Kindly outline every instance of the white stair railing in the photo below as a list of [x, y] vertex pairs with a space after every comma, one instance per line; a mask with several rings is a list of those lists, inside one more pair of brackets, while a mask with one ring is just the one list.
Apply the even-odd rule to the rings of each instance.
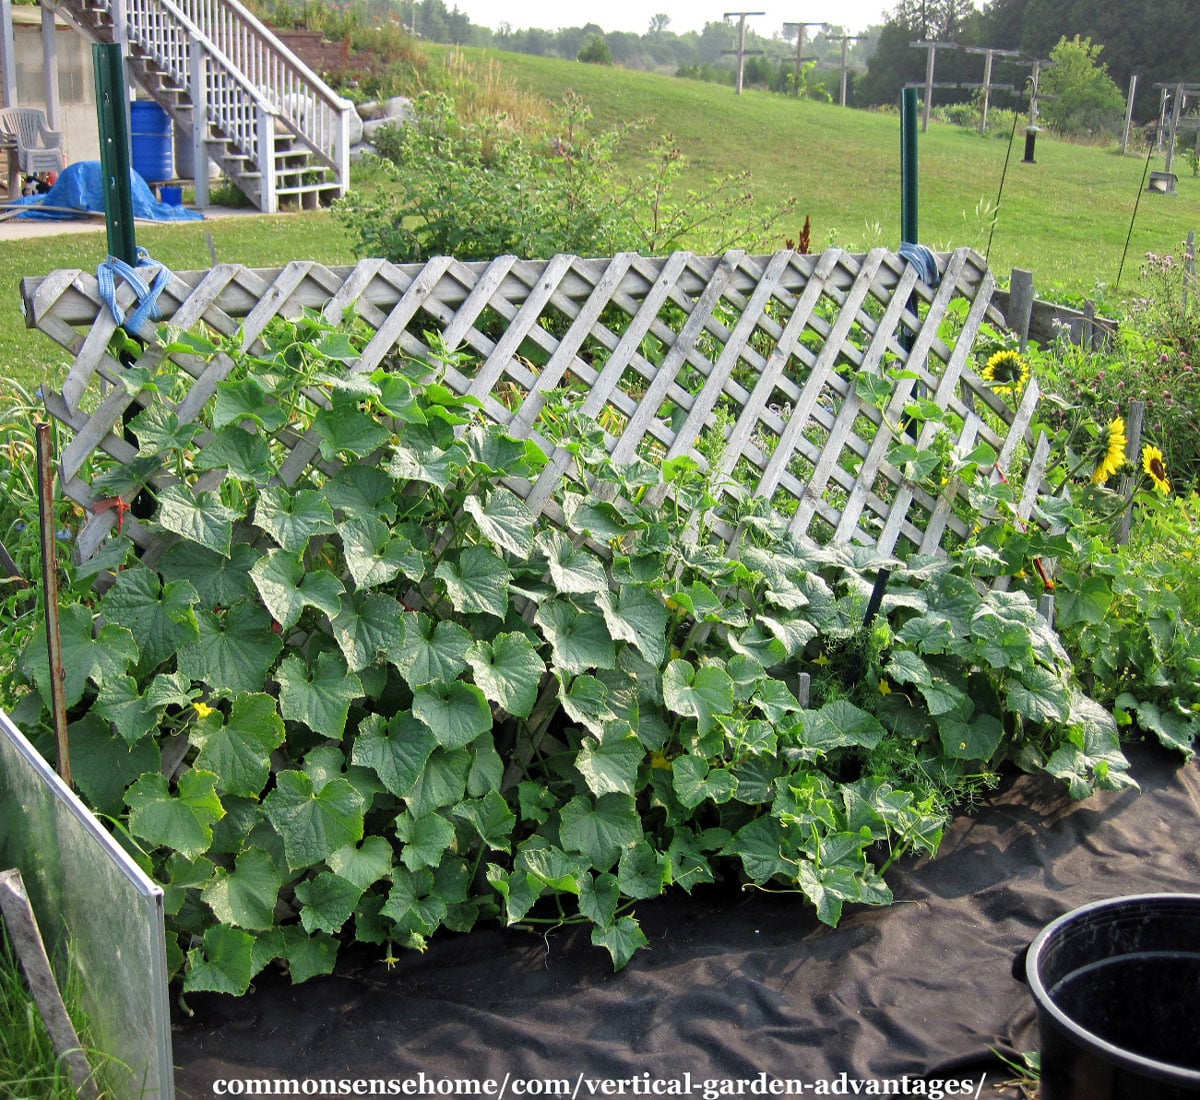
[[115, 36], [155, 63], [169, 83], [184, 90], [196, 114], [197, 184], [204, 175], [204, 121], [254, 164], [263, 184], [259, 207], [272, 212], [277, 208], [276, 157], [277, 140], [282, 139], [290, 152], [304, 152], [333, 171], [338, 194], [345, 194], [349, 177], [349, 116], [352, 105], [329, 88], [313, 71], [298, 60], [263, 24], [235, 0], [112, 0], [110, 7]]

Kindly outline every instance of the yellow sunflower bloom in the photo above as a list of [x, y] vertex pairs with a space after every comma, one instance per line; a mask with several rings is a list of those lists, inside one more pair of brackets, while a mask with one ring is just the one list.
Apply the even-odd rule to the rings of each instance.
[[990, 383], [997, 394], [1016, 394], [1022, 390], [1030, 375], [1030, 368], [1028, 362], [1017, 350], [1005, 349], [995, 353], [988, 359], [981, 376], [983, 380]]
[[1143, 448], [1142, 457], [1142, 466], [1144, 471], [1150, 477], [1155, 489], [1160, 493], [1165, 495], [1171, 491], [1163, 454], [1159, 448], [1148, 445]]
[[1127, 442], [1124, 419], [1116, 416], [1101, 434], [1096, 447], [1096, 463], [1092, 477], [1093, 483], [1102, 485], [1121, 468], [1125, 461]]

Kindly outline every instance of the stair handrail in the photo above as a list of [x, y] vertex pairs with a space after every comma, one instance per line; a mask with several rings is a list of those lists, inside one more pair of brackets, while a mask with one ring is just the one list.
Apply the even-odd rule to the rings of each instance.
[[[291, 55], [279, 39], [236, 0], [118, 0], [113, 4], [114, 14], [123, 16], [125, 34], [134, 38], [142, 50], [150, 54], [190, 96], [195, 107], [237, 141], [265, 178], [275, 170], [268, 150], [260, 148], [261, 119], [269, 117], [285, 126], [290, 136], [336, 171], [340, 193], [347, 189], [349, 174], [349, 115], [353, 103], [335, 93], [310, 68]], [[224, 97], [193, 86], [191, 51], [198, 48], [214, 63], [209, 75], [216, 81], [230, 80], [248, 102], [237, 106], [253, 106], [256, 118], [239, 118], [219, 108], [228, 107]]]
[[[238, 0], [164, 0], [181, 9], [252, 82], [268, 88], [286, 124], [303, 143], [335, 169], [344, 190], [349, 178], [349, 115], [353, 108], [351, 101], [339, 95], [322, 80], [320, 76], [293, 54], [277, 36]], [[256, 48], [265, 51], [259, 65], [253, 65], [251, 54]], [[295, 110], [303, 104], [311, 104], [315, 109]]]

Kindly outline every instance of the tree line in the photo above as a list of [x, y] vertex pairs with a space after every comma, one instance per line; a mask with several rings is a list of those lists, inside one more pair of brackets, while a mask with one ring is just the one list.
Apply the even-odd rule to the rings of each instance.
[[[962, 48], [938, 51], [936, 81], [956, 86], [937, 89], [936, 103], [964, 103], [975, 97], [983, 75], [984, 59], [966, 47], [1019, 50], [1025, 60], [1046, 59], [1065, 41], [1072, 78], [1082, 78], [1110, 115], [1117, 94], [1122, 112], [1130, 76], [1139, 75], [1136, 115], [1143, 122], [1157, 117], [1160, 97], [1153, 85], [1200, 80], [1191, 38], [1196, 0], [981, 0], [898, 0], [883, 22], [847, 44], [849, 105], [858, 107], [895, 106], [905, 85], [924, 83], [927, 54], [911, 44], [920, 41], [949, 42]], [[477, 25], [446, 0], [330, 0], [317, 6], [310, 0], [270, 0], [261, 7], [290, 10], [294, 20], [309, 6], [353, 11], [362, 19], [395, 24], [426, 40], [576, 60], [580, 58], [710, 80], [733, 82], [735, 29], [730, 21], [710, 21], [700, 30], [675, 31], [667, 14], [650, 14], [645, 32], [607, 31], [596, 21], [551, 30], [500, 23], [495, 29]], [[747, 34], [746, 85], [784, 92], [795, 92], [796, 38], [751, 19]], [[840, 81], [844, 27], [807, 28], [800, 90], [824, 99]], [[992, 102], [1026, 110], [1030, 67], [998, 56], [993, 67], [993, 84], [1013, 84], [1013, 93], [994, 92]], [[1064, 78], [1047, 77], [1051, 91]]]

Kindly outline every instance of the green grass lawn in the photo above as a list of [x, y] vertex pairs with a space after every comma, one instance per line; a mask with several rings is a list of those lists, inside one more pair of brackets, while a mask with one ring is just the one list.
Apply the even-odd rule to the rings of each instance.
[[[553, 100], [572, 88], [590, 104], [599, 123], [613, 127], [627, 120], [653, 118], [653, 123], [634, 139], [644, 146], [650, 134], [672, 133], [699, 173], [709, 175], [747, 169], [756, 195], [769, 202], [796, 195], [798, 218], [812, 217], [814, 248], [833, 243], [854, 249], [900, 243], [900, 122], [898, 114], [873, 113], [750, 90], [738, 98], [729, 87], [657, 75], [521, 55], [497, 54], [506, 73]], [[1065, 142], [1043, 132], [1038, 138], [1035, 165], [1023, 164], [1024, 134], [1018, 125], [1009, 162], [989, 261], [1003, 282], [1014, 266], [1032, 270], [1040, 290], [1088, 297], [1115, 284], [1135, 205], [1139, 206], [1121, 287], [1136, 285], [1138, 261], [1145, 252], [1177, 252], [1190, 229], [1200, 227], [1200, 183], [1178, 158], [1178, 195], [1142, 194], [1145, 156]], [[935, 122], [919, 139], [921, 242], [940, 250], [969, 244], [983, 252], [988, 246], [988, 211], [995, 205], [1009, 149], [1009, 132], [999, 138]]]

